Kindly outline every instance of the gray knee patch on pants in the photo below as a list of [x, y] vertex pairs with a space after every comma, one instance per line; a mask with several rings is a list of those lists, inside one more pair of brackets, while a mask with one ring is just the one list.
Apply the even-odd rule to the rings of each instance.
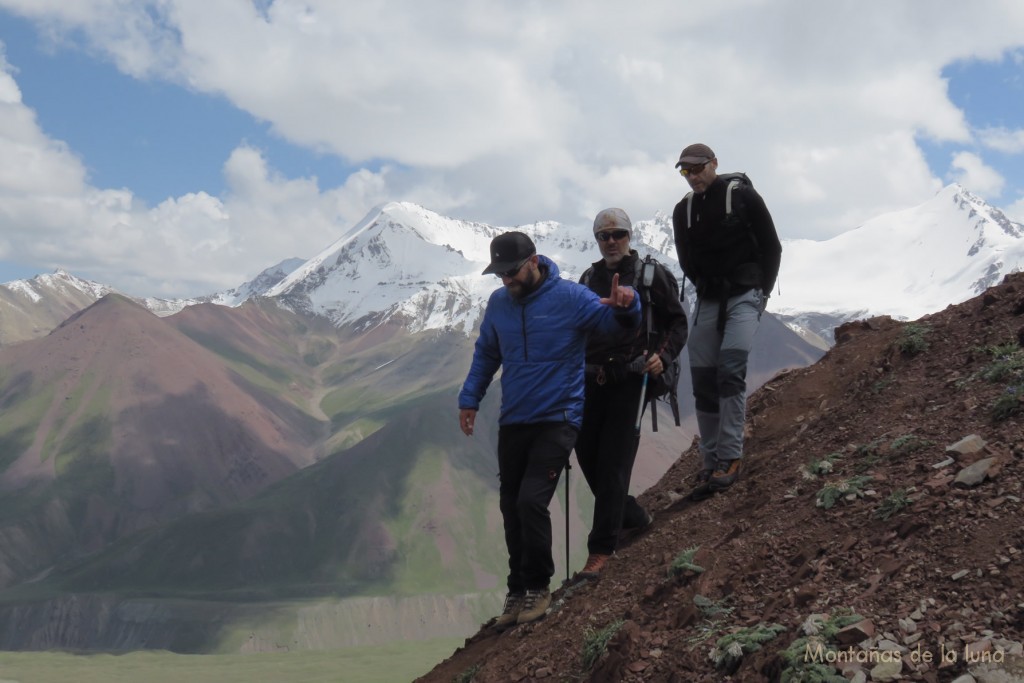
[[720, 354], [720, 362], [717, 375], [717, 380], [719, 396], [723, 398], [734, 396], [744, 393], [746, 388], [746, 377], [748, 353], [744, 350], [723, 349]]

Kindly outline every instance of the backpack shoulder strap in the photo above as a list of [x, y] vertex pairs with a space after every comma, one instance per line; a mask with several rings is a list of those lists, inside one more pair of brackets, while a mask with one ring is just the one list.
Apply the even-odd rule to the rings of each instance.
[[685, 197], [687, 204], [686, 210], [687, 220], [687, 229], [690, 229], [692, 226], [692, 205], [693, 193], [691, 190]]
[[588, 287], [593, 274], [593, 266], [590, 266], [585, 270], [580, 279], [580, 283]]
[[733, 206], [732, 199], [732, 193], [739, 186], [741, 181], [735, 178], [728, 181], [726, 193], [726, 216], [731, 216]]
[[750, 179], [744, 172], [735, 172], [731, 173], [720, 174], [719, 177], [726, 181], [727, 185], [726, 196], [726, 216], [730, 216], [733, 212], [733, 192], [742, 185], [752, 186]]

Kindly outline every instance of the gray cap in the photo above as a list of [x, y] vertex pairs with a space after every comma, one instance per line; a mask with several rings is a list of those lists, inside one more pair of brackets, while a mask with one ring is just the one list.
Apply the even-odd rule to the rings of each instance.
[[687, 167], [703, 164], [715, 158], [715, 154], [707, 145], [700, 143], [696, 143], [688, 146], [683, 150], [675, 167]]
[[625, 211], [619, 208], [608, 208], [599, 212], [594, 221], [593, 230], [595, 234], [603, 230], [623, 229], [631, 232], [631, 222]]

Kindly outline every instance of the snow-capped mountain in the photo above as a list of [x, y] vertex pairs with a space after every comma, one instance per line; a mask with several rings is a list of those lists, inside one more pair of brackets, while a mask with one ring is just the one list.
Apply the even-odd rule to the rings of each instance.
[[998, 282], [1007, 274], [1024, 269], [1024, 225], [1010, 221], [1003, 213], [955, 183], [944, 188], [935, 197], [916, 207], [883, 215], [828, 241], [785, 240], [779, 284], [768, 309], [793, 325], [808, 327], [828, 340], [836, 323], [878, 315], [889, 315], [898, 319], [914, 319], [972, 298]]
[[71, 315], [89, 306], [108, 294], [121, 294], [139, 303], [158, 316], [170, 316], [189, 306], [205, 303], [214, 303], [227, 306], [237, 306], [252, 297], [263, 295], [292, 271], [307, 261], [293, 257], [264, 270], [253, 279], [235, 288], [207, 296], [183, 299], [141, 298], [122, 292], [111, 286], [78, 277], [58, 267], [53, 273], [39, 275], [29, 279], [16, 280], [0, 284], [0, 347], [43, 336]]
[[[1024, 227], [955, 183], [918, 207], [883, 215], [829, 241], [785, 240], [779, 283], [768, 309], [798, 332], [809, 332], [831, 342], [833, 328], [842, 322], [880, 314], [910, 320], [976, 296], [1008, 273], [1024, 269]], [[390, 203], [374, 211], [334, 243], [267, 292], [291, 306], [328, 316], [339, 326], [361, 320], [372, 325], [397, 316], [413, 330], [460, 327], [468, 334], [497, 280], [479, 274], [488, 262], [488, 244], [494, 236], [509, 229], [447, 218], [411, 203]], [[550, 221], [514, 227], [532, 236], [540, 252], [558, 263], [564, 277], [576, 279], [599, 254], [589, 227], [570, 227]], [[643, 255], [652, 254], [680, 276], [670, 218], [660, 213], [653, 220], [635, 221], [632, 246]]]
[[254, 296], [264, 296], [270, 290], [307, 261], [300, 258], [289, 258], [264, 270], [251, 280], [237, 287], [210, 296], [203, 299], [211, 303], [228, 306], [237, 306]]
[[[572, 228], [551, 221], [505, 228], [447, 218], [411, 203], [389, 203], [374, 211], [335, 242], [268, 291], [266, 296], [278, 298], [287, 305], [327, 316], [338, 325], [362, 321], [371, 325], [397, 317], [414, 331], [459, 327], [468, 335], [491, 292], [501, 285], [493, 276], [480, 274], [489, 262], [489, 243], [496, 235], [515, 228], [531, 235], [539, 252], [556, 261], [564, 277], [576, 279], [588, 265], [600, 257], [592, 234], [588, 229]], [[635, 226], [634, 244], [643, 254], [656, 251], [645, 246], [646, 241], [671, 246], [671, 230], [664, 218]], [[658, 252], [655, 257], [663, 260], [668, 255]]]
[[290, 258], [263, 270], [253, 279], [233, 288], [205, 296], [187, 299], [133, 298], [158, 316], [165, 316], [174, 314], [189, 306], [205, 303], [212, 303], [235, 308], [254, 296], [265, 296], [267, 292], [293, 271], [307, 261], [300, 258]]
[[112, 287], [77, 277], [62, 269], [57, 269], [52, 273], [38, 275], [30, 279], [17, 280], [5, 283], [0, 286], [12, 293], [21, 294], [33, 303], [40, 303], [45, 297], [57, 294], [69, 295], [67, 294], [82, 295], [96, 299], [114, 291]]
[[0, 284], [0, 347], [43, 336], [72, 314], [90, 305], [99, 298], [113, 291], [111, 287], [77, 277], [63, 270], [59, 269], [52, 273], [39, 275], [30, 279], [17, 280]]
[[[540, 252], [557, 262], [564, 277], [575, 279], [600, 256], [589, 226], [568, 226], [549, 221], [506, 228], [448, 218], [414, 204], [395, 202], [377, 208], [311, 260], [288, 259], [263, 271], [254, 279], [235, 288], [192, 300], [135, 299], [159, 315], [169, 315], [197, 302], [236, 306], [253, 296], [271, 296], [290, 308], [326, 316], [338, 326], [357, 323], [366, 326], [394, 319], [414, 331], [457, 328], [469, 335], [490, 293], [501, 284], [492, 276], [483, 276], [492, 237], [515, 228], [532, 236]], [[919, 206], [878, 217], [853, 230], [827, 241], [785, 240], [779, 283], [768, 309], [797, 332], [812, 332], [830, 343], [836, 324], [879, 314], [910, 320], [971, 298], [1012, 272], [1024, 269], [1024, 227], [955, 183]], [[0, 285], [0, 296], [15, 304], [24, 320], [0, 345], [44, 334], [67, 315], [115, 289], [61, 272]], [[634, 221], [632, 246], [643, 256], [650, 254], [681, 276], [676, 257], [670, 217], [660, 213], [652, 220]], [[42, 307], [35, 300], [68, 299], [35, 322], [32, 310]]]

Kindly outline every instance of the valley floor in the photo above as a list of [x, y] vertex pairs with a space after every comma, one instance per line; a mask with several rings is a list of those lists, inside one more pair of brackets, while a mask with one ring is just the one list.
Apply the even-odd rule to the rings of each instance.
[[363, 647], [337, 650], [223, 655], [185, 655], [166, 652], [136, 652], [120, 655], [80, 655], [52, 652], [16, 653], [0, 651], [0, 683], [137, 683], [142, 680], [151, 683], [266, 683], [284, 681], [301, 681], [305, 683], [404, 683], [424, 674], [463, 641], [448, 638], [376, 647]]

